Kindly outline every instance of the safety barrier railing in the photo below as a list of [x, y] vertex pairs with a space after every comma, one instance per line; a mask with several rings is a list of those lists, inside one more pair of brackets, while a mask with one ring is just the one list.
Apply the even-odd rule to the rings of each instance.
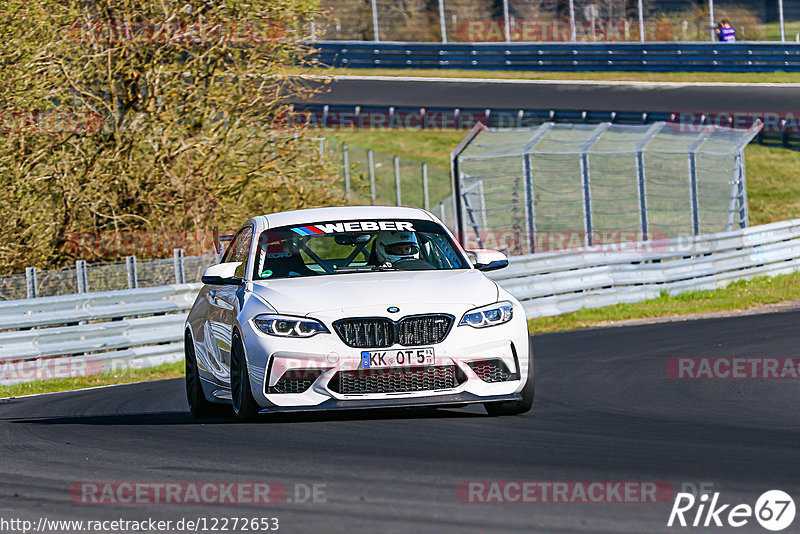
[[513, 257], [509, 268], [492, 274], [493, 278], [523, 302], [529, 317], [557, 315], [581, 309], [611, 305], [624, 302], [635, 302], [658, 297], [664, 290], [671, 295], [690, 290], [707, 290], [721, 287], [735, 280], [800, 271], [800, 219], [796, 219], [733, 231], [693, 237], [619, 244], [606, 244], [567, 251], [543, 253]]
[[[715, 289], [736, 280], [768, 275], [786, 274], [800, 270], [800, 219], [688, 238], [620, 244], [608, 244], [565, 251], [511, 257], [510, 267], [490, 274], [501, 285], [521, 300], [529, 317], [556, 315], [576, 310], [655, 298], [663, 292], [674, 294], [689, 290]], [[134, 367], [148, 367], [181, 360], [183, 353], [182, 341], [184, 320], [202, 284], [181, 284], [150, 288], [5, 301], [0, 314], [0, 385], [42, 379], [81, 376]]]
[[664, 71], [714, 71], [747, 72], [798, 71], [800, 67], [800, 44], [767, 42], [710, 43], [686, 42], [610, 43], [561, 43], [551, 42], [529, 43], [430, 43], [340, 41], [316, 41], [307, 44], [316, 49], [316, 59], [321, 65], [333, 67], [362, 68], [409, 68], [511, 70], [553, 70]]

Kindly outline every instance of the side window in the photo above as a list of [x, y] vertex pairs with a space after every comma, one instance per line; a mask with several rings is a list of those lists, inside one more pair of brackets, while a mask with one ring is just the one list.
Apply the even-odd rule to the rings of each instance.
[[229, 248], [225, 254], [224, 262], [242, 262], [235, 272], [235, 276], [244, 277], [249, 252], [253, 234], [253, 228], [249, 226], [240, 231], [234, 239]]

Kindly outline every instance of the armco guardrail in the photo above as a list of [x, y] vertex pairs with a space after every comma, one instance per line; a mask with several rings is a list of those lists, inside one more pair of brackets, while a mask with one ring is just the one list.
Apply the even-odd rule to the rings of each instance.
[[39, 379], [79, 376], [135, 367], [151, 367], [183, 358], [182, 328], [185, 318], [202, 284], [195, 283], [126, 290], [38, 298], [4, 302], [0, 314], [0, 386]]
[[529, 317], [558, 315], [586, 308], [600, 307], [625, 302], [635, 302], [658, 297], [663, 290], [673, 295], [688, 290], [705, 290], [719, 288], [735, 280], [752, 278], [757, 276], [785, 274], [800, 270], [800, 219], [688, 238], [619, 245], [607, 244], [568, 252], [544, 253], [514, 257], [509, 268], [491, 274], [501, 285], [522, 301]]
[[[800, 219], [738, 230], [689, 238], [639, 243], [611, 244], [558, 253], [553, 252], [513, 257], [509, 268], [491, 273], [493, 278], [522, 301], [529, 317], [556, 315], [580, 309], [655, 298], [663, 291], [673, 294], [688, 290], [713, 289], [739, 279], [788, 273], [800, 270]], [[0, 385], [34, 380], [95, 373], [131, 367], [147, 367], [180, 360], [183, 356], [182, 324], [202, 284], [183, 284], [140, 289], [48, 297], [4, 302], [0, 315]]]
[[431, 68], [507, 70], [549, 70], [670, 71], [718, 71], [745, 72], [800, 71], [800, 45], [792, 43], [756, 42], [721, 43], [673, 42], [631, 43], [558, 43], [552, 42], [532, 43], [528, 42], [506, 43], [432, 43], [337, 41], [317, 41], [307, 44], [317, 50], [316, 59], [325, 66], [356, 68]]

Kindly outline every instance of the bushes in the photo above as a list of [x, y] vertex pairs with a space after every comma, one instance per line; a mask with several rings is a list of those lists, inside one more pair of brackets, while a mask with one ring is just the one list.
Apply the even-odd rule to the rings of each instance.
[[[331, 186], [336, 174], [320, 157], [303, 131], [292, 131], [279, 127], [287, 110], [280, 97], [288, 92], [308, 91], [279, 76], [285, 67], [306, 61], [308, 52], [301, 44], [316, 8], [311, 0], [200, 2], [166, 2], [130, 0], [74, 3], [10, 0], [0, 15], [0, 36], [5, 44], [0, 54], [0, 101], [6, 113], [0, 118], [0, 186], [3, 223], [0, 227], [0, 272], [19, 272], [26, 264], [46, 268], [71, 263], [75, 258], [74, 236], [87, 233], [121, 232], [188, 234], [209, 231], [215, 225], [230, 231], [254, 214], [342, 202]], [[108, 250], [79, 258], [93, 261], [117, 259], [121, 254]]]

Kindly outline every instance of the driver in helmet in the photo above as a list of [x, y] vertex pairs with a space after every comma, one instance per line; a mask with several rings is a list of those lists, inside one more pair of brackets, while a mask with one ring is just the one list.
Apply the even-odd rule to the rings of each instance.
[[407, 231], [382, 231], [377, 234], [374, 248], [376, 257], [378, 261], [378, 265], [395, 264], [396, 262], [408, 260], [419, 260], [419, 244], [415, 233]]

